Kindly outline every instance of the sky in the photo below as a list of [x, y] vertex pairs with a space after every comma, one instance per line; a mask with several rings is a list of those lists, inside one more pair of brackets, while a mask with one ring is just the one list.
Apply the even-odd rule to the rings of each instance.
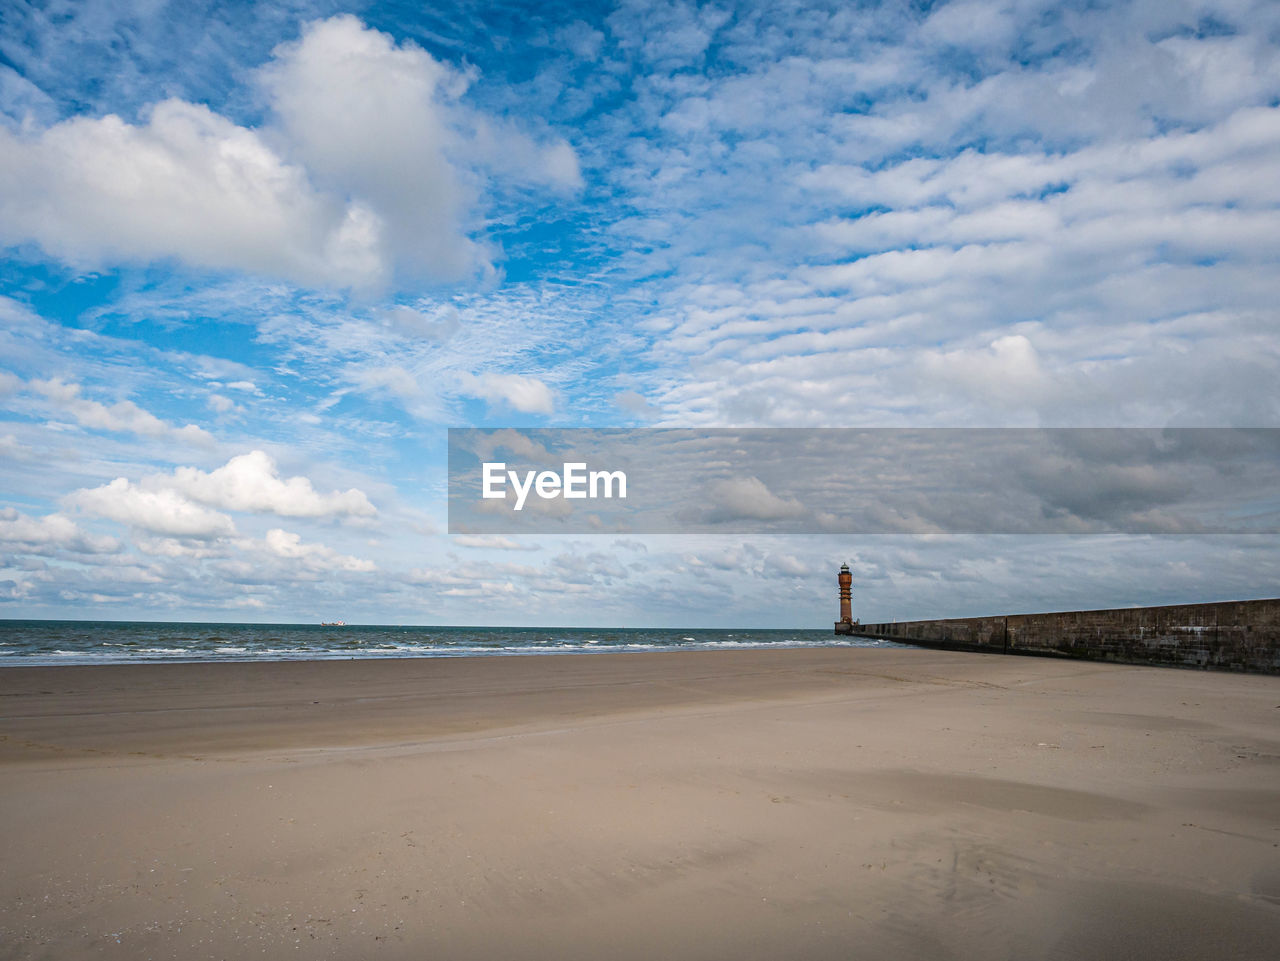
[[880, 620], [1276, 596], [1280, 559], [1276, 534], [449, 535], [446, 454], [448, 427], [1280, 427], [1280, 5], [1268, 0], [847, 2], [381, 3], [9, 2], [0, 7], [0, 617], [496, 625], [824, 627], [838, 616], [835, 569], [851, 564], [857, 617]]

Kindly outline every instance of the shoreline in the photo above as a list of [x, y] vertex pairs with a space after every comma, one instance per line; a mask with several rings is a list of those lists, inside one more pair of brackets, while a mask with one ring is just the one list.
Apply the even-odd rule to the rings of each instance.
[[1280, 737], [1280, 683], [1273, 677], [1038, 658], [999, 658], [917, 649], [833, 647], [738, 651], [664, 651], [593, 657], [492, 656], [34, 666], [0, 671], [0, 809], [8, 857], [0, 888], [0, 954], [7, 958], [182, 958], [268, 956], [419, 958], [847, 958], [852, 950], [903, 958], [1127, 956], [1140, 958], [1269, 957], [1280, 934]]
[[[139, 657], [131, 659], [126, 654], [115, 660], [101, 659], [89, 660], [21, 658], [16, 657], [0, 658], [0, 672], [11, 669], [43, 669], [111, 667], [141, 667], [157, 665], [240, 664], [266, 664], [368, 661], [428, 661], [450, 659], [529, 657], [566, 657], [608, 655], [637, 655], [683, 653], [736, 653], [752, 651], [776, 651], [844, 649], [925, 650], [930, 645], [867, 637], [864, 643], [849, 641], [826, 643], [803, 643], [745, 644], [735, 647], [700, 647], [689, 645], [652, 648], [643, 650], [613, 649], [607, 646], [588, 646], [562, 650], [521, 648], [431, 653], [344, 654], [312, 655], [294, 657], [225, 655], [218, 657]], [[1187, 665], [1169, 664], [1156, 666], [1182, 667]]]
[[87, 622], [73, 626], [51, 622], [33, 622], [17, 628], [0, 624], [0, 667], [156, 663], [333, 660], [382, 657], [389, 658], [496, 656], [524, 654], [602, 653], [677, 650], [771, 650], [801, 647], [896, 646], [892, 642], [834, 637], [829, 631], [814, 629], [675, 629], [409, 628], [369, 626], [322, 628], [313, 626], [215, 625], [160, 623], [139, 625]]

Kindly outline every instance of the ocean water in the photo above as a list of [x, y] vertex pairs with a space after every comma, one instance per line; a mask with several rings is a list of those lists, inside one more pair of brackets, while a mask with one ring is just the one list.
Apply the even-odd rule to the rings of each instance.
[[891, 642], [835, 636], [829, 630], [724, 630], [440, 627], [363, 625], [344, 626], [218, 623], [21, 620], [0, 620], [0, 666], [195, 661], [307, 660], [365, 658], [528, 655], [686, 650], [707, 650], [818, 647], [901, 647]]

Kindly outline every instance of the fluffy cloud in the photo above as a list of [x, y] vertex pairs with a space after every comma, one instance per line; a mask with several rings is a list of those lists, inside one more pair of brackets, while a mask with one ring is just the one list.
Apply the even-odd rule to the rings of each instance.
[[[356, 488], [320, 494], [306, 477], [279, 478], [274, 460], [260, 450], [232, 458], [226, 465], [208, 473], [189, 466], [176, 469], [172, 474], [147, 476], [137, 483], [121, 477], [102, 487], [77, 491], [66, 498], [67, 505], [166, 538], [212, 539], [231, 536], [237, 531], [230, 516], [212, 508], [245, 512], [268, 512], [283, 516], [311, 518], [336, 517], [370, 518], [377, 512], [364, 493]], [[315, 563], [331, 563], [336, 569], [364, 570], [327, 549], [298, 544], [298, 536], [275, 530], [267, 538], [267, 546], [278, 556], [306, 557]], [[143, 538], [138, 545], [147, 553], [165, 556], [213, 556], [207, 547]]]
[[302, 542], [300, 535], [276, 528], [269, 530], [265, 537], [266, 550], [277, 557], [298, 562], [307, 569], [313, 571], [325, 571], [338, 570], [354, 572], [374, 572], [377, 568], [372, 561], [341, 554], [323, 544]]
[[122, 477], [100, 487], [77, 491], [66, 498], [67, 503], [88, 513], [107, 518], [152, 533], [174, 537], [211, 538], [235, 534], [235, 528], [230, 516], [193, 503], [174, 490], [147, 490]]
[[464, 222], [470, 198], [465, 180], [445, 153], [455, 140], [448, 105], [464, 92], [467, 79], [414, 46], [397, 47], [389, 36], [363, 28], [354, 17], [344, 16], [307, 26], [300, 41], [277, 48], [274, 62], [259, 73], [279, 120], [285, 148], [311, 171], [318, 182], [353, 191], [380, 213], [376, 231], [386, 244], [416, 265], [429, 266], [436, 277], [464, 277], [486, 256], [465, 234]]
[[220, 414], [224, 414], [232, 412], [243, 412], [243, 408], [228, 397], [216, 393], [212, 393], [206, 398], [206, 402], [211, 409]]
[[213, 446], [213, 437], [201, 428], [190, 424], [180, 427], [174, 427], [130, 401], [120, 401], [110, 406], [81, 396], [82, 387], [78, 384], [52, 379], [31, 381], [30, 385], [33, 390], [73, 417], [80, 425], [91, 429], [118, 432], [128, 432], [146, 436], [168, 439], [204, 447]]
[[1004, 399], [1011, 407], [1031, 401], [1038, 401], [1045, 393], [1045, 379], [1036, 350], [1024, 335], [1008, 335], [998, 338], [984, 349], [960, 349], [948, 352], [925, 351], [920, 360], [924, 376], [932, 380], [935, 385], [952, 387], [962, 395], [982, 394], [993, 404]]
[[156, 537], [134, 536], [133, 545], [141, 553], [155, 557], [198, 560], [208, 558], [223, 558], [229, 556], [231, 550], [229, 541], [225, 538], [211, 539], [198, 539], [162, 536]]
[[299, 476], [281, 480], [273, 459], [263, 451], [256, 450], [232, 458], [226, 465], [207, 473], [193, 467], [180, 467], [170, 475], [155, 475], [144, 479], [143, 486], [155, 490], [171, 490], [200, 503], [221, 509], [250, 512], [267, 512], [290, 517], [374, 517], [377, 512], [364, 493], [356, 488], [324, 494], [317, 492], [308, 478]]
[[387, 35], [367, 28], [350, 15], [308, 24], [300, 41], [281, 45], [257, 76], [277, 126], [250, 130], [200, 104], [170, 98], [152, 106], [141, 123], [132, 124], [117, 116], [77, 117], [17, 134], [0, 125], [0, 243], [35, 242], [58, 259], [77, 265], [180, 259], [195, 266], [271, 275], [311, 286], [377, 288], [397, 274], [453, 280], [490, 268], [489, 253], [469, 236], [476, 224], [473, 210], [486, 167], [527, 183], [572, 190], [580, 182], [575, 154], [564, 141], [538, 141], [511, 126], [459, 105], [469, 78], [410, 43], [398, 45]]
[[0, 508], [0, 542], [9, 550], [17, 550], [24, 553], [46, 554], [60, 549], [82, 554], [106, 554], [118, 552], [120, 545], [114, 538], [89, 534], [81, 530], [73, 521], [61, 514], [55, 513], [36, 518], [30, 517], [12, 508]]
[[814, 572], [805, 562], [789, 554], [779, 552], [769, 553], [765, 560], [765, 569], [770, 572], [774, 572], [783, 576], [799, 578], [809, 577]]
[[683, 562], [693, 568], [711, 568], [724, 571], [743, 571], [749, 569], [749, 563], [743, 552], [733, 549], [718, 550], [708, 549], [697, 554], [689, 553], [682, 556]]
[[36, 133], [15, 135], [0, 128], [0, 240], [11, 245], [32, 239], [54, 256], [76, 265], [146, 261], [175, 257], [201, 267], [270, 273], [302, 283], [362, 286], [386, 280], [378, 217], [369, 207], [318, 193], [302, 167], [283, 161], [258, 133], [238, 126], [200, 105], [169, 99], [152, 108], [144, 125], [132, 125], [113, 115], [102, 118], [76, 117]]
[[542, 381], [534, 377], [518, 374], [487, 373], [478, 377], [471, 375], [461, 375], [463, 393], [494, 403], [504, 403], [515, 410], [526, 413], [554, 414], [555, 398], [549, 387]]

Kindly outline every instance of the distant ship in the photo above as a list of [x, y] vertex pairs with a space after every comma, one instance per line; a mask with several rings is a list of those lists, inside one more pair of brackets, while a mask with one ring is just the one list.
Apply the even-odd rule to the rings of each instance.
[[346, 622], [341, 620], [330, 622], [321, 622], [320, 626], [325, 627], [335, 627], [346, 626]]

